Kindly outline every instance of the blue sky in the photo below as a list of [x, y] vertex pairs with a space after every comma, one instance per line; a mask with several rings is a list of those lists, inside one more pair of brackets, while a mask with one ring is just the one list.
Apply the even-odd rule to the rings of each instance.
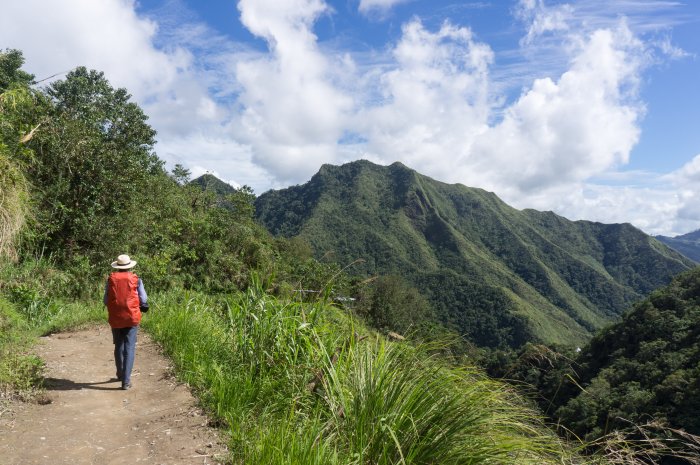
[[196, 175], [209, 171], [234, 184], [249, 184], [258, 192], [304, 182], [324, 163], [338, 164], [362, 158], [383, 164], [399, 161], [438, 180], [492, 190], [514, 207], [555, 211], [569, 218], [631, 223], [650, 233], [675, 235], [700, 228], [700, 94], [697, 88], [700, 76], [700, 3], [665, 0], [478, 1], [422, 0], [102, 0], [55, 0], [52, 15], [34, 15], [43, 6], [39, 0], [6, 3], [0, 23], [0, 46], [22, 49], [27, 60], [26, 68], [40, 78], [81, 65], [104, 71], [114, 85], [127, 87], [159, 133], [156, 150], [169, 164], [182, 163]]

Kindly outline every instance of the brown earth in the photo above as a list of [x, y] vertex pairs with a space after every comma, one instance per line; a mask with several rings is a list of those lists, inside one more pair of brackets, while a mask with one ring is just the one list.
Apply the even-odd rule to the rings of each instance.
[[207, 426], [208, 422], [188, 390], [171, 376], [169, 362], [159, 352], [158, 348], [142, 330], [139, 334], [131, 389], [124, 392], [115, 377], [111, 333], [108, 327], [104, 326], [75, 332], [58, 334], [42, 338], [36, 352], [45, 360], [48, 404], [14, 404], [13, 415], [0, 417], [0, 465], [75, 464], [105, 465], [114, 464], [161, 464], [166, 465], [212, 464], [227, 456], [215, 430]]

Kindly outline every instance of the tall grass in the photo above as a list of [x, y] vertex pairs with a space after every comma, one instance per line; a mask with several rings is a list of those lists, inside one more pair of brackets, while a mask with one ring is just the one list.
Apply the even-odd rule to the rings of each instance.
[[378, 340], [374, 342], [355, 346], [337, 365], [327, 366], [328, 374], [324, 399], [331, 415], [327, 424], [357, 459], [357, 463], [388, 464], [400, 463], [441, 464], [484, 463], [553, 463], [568, 454], [562, 444], [542, 429], [535, 413], [524, 407], [504, 385], [488, 379], [473, 369], [448, 367], [421, 349]]
[[255, 423], [260, 416], [283, 416], [291, 405], [309, 403], [312, 399], [311, 393], [305, 393], [305, 386], [314, 368], [322, 365], [316, 345], [318, 341], [312, 327], [316, 309], [296, 302], [281, 303], [256, 288], [252, 288], [246, 293], [231, 297], [214, 298], [200, 294], [172, 292], [158, 297], [152, 311], [141, 322], [162, 346], [178, 368], [179, 376], [198, 391], [203, 401], [221, 419], [232, 426], [233, 440], [244, 442], [248, 438], [239, 434], [249, 422]]
[[26, 400], [32, 399], [40, 392], [43, 370], [43, 362], [37, 357], [31, 354], [31, 347], [37, 337], [55, 332], [75, 329], [86, 324], [106, 320], [106, 313], [101, 300], [83, 301], [65, 301], [54, 296], [56, 288], [60, 287], [66, 279], [64, 274], [55, 270], [44, 261], [39, 260], [34, 262], [28, 261], [18, 265], [6, 263], [0, 267], [0, 392], [5, 397], [16, 397]]
[[16, 310], [12, 304], [0, 297], [0, 399], [12, 397], [27, 399], [31, 394], [33, 388], [39, 383], [41, 376], [42, 363], [38, 358], [29, 354], [28, 350], [32, 342], [32, 334], [28, 324]]
[[230, 430], [232, 458], [245, 464], [416, 464], [485, 463], [540, 464], [573, 462], [574, 454], [539, 421], [536, 414], [524, 406], [503, 384], [489, 380], [474, 369], [449, 368], [425, 350], [405, 344], [388, 343], [333, 307], [320, 303], [310, 304], [278, 300], [265, 294], [259, 285], [237, 296], [215, 297], [185, 292], [154, 296], [154, 307], [142, 323], [173, 359], [180, 377], [196, 390], [205, 406]]
[[[152, 310], [141, 321], [175, 363], [177, 375], [191, 386], [217, 422], [230, 432], [231, 460], [249, 465], [291, 464], [344, 465], [454, 464], [566, 464], [645, 463], [646, 450], [619, 440], [606, 443], [607, 456], [585, 457], [576, 453], [577, 447], [557, 438], [506, 384], [486, 378], [478, 369], [446, 365], [436, 354], [435, 348], [388, 342], [336, 308], [319, 301], [311, 304], [277, 299], [266, 294], [262, 283], [256, 280], [246, 293], [218, 297], [180, 290], [152, 296]], [[0, 392], [29, 393], [41, 378], [42, 362], [28, 353], [32, 337], [106, 319], [103, 305], [96, 300], [92, 304], [60, 302], [20, 283], [4, 288], [12, 303], [0, 297]]]

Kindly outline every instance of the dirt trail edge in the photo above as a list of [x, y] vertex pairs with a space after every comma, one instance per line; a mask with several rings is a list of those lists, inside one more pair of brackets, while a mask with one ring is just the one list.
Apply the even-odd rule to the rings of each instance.
[[74, 464], [106, 465], [113, 464], [213, 464], [225, 457], [225, 450], [214, 429], [207, 427], [207, 422], [188, 390], [169, 376], [169, 363], [143, 330], [139, 331], [131, 389], [124, 392], [115, 377], [112, 340], [109, 328], [105, 326], [69, 333], [62, 333], [42, 338], [35, 352], [46, 361], [46, 385], [51, 404], [18, 404], [13, 418], [0, 420], [0, 461], [3, 465]]

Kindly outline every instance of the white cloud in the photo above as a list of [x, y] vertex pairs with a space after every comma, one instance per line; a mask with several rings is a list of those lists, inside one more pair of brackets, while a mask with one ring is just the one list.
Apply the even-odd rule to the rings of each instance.
[[523, 21], [529, 24], [527, 34], [521, 41], [521, 45], [526, 45], [531, 43], [538, 37], [549, 32], [567, 31], [569, 28], [569, 21], [572, 19], [574, 10], [570, 4], [563, 4], [551, 7], [546, 7], [543, 0], [521, 0], [516, 7], [516, 15]]
[[486, 44], [475, 41], [470, 30], [445, 23], [437, 33], [426, 30], [418, 20], [404, 26], [402, 38], [393, 50], [396, 66], [380, 75], [378, 85], [384, 98], [383, 102], [359, 113], [357, 131], [365, 136], [369, 153], [387, 163], [398, 160], [435, 178], [493, 190], [508, 201], [522, 207], [540, 203], [563, 186], [579, 185], [589, 178], [626, 163], [639, 135], [638, 122], [644, 110], [635, 93], [640, 73], [644, 63], [644, 47], [622, 22], [615, 30], [600, 30], [572, 41], [569, 69], [557, 79], [545, 78], [535, 80], [516, 101], [502, 109], [502, 120], [494, 122], [495, 102], [491, 99], [489, 70], [493, 60], [493, 52]]
[[650, 180], [648, 175], [643, 175], [638, 183], [628, 181], [628, 185], [614, 186], [587, 183], [567, 192], [563, 189], [560, 203], [557, 207], [559, 212], [572, 219], [586, 219], [608, 223], [629, 222], [648, 233], [673, 236], [700, 229], [700, 154], [680, 169], [665, 175], [657, 175]]
[[597, 181], [587, 181], [556, 187], [537, 195], [529, 196], [528, 207], [544, 210], [552, 210], [573, 220], [582, 219], [607, 223], [631, 223], [649, 234], [673, 236], [700, 229], [700, 154], [679, 169], [671, 173], [662, 175], [642, 172], [616, 172]]
[[477, 172], [489, 183], [489, 187], [502, 193], [510, 200], [527, 201], [528, 194], [561, 185], [579, 182], [627, 162], [631, 150], [639, 138], [638, 123], [644, 108], [635, 98], [635, 91], [639, 77], [643, 47], [622, 23], [615, 31], [599, 30], [587, 38], [572, 61], [571, 66], [557, 81], [547, 78], [539, 79], [512, 105], [506, 109], [503, 120], [490, 128], [475, 141], [471, 158], [471, 171]]
[[230, 129], [223, 127], [216, 131], [212, 129], [191, 134], [185, 134], [181, 136], [171, 135], [158, 143], [156, 148], [159, 155], [174, 164], [179, 163], [191, 170], [193, 178], [205, 173], [209, 172], [235, 186], [246, 185], [251, 186], [256, 193], [260, 193], [272, 187], [282, 187], [279, 183], [271, 180], [269, 173], [253, 162], [250, 147], [236, 142], [230, 136]]
[[655, 44], [664, 56], [674, 60], [679, 60], [684, 58], [688, 58], [694, 55], [677, 46], [672, 43], [670, 36], [665, 36]]
[[254, 160], [281, 180], [296, 182], [306, 179], [325, 162], [336, 162], [337, 142], [342, 135], [354, 102], [334, 85], [334, 75], [343, 67], [342, 60], [333, 63], [318, 48], [311, 26], [316, 18], [328, 11], [326, 4], [317, 0], [242, 0], [239, 4], [242, 22], [251, 32], [266, 39], [270, 49], [270, 55], [237, 63], [236, 76], [242, 88], [239, 101], [243, 108], [236, 134], [240, 140], [252, 145]]
[[675, 172], [671, 173], [668, 177], [674, 185], [677, 193], [679, 204], [677, 215], [677, 220], [686, 223], [691, 223], [695, 225], [694, 229], [700, 228], [700, 155], [696, 155], [691, 161]]
[[368, 139], [367, 148], [370, 153], [388, 163], [399, 160], [416, 169], [444, 179], [469, 151], [469, 145], [476, 135], [486, 130], [489, 113], [488, 69], [494, 54], [487, 45], [473, 41], [471, 30], [446, 23], [435, 33], [426, 30], [419, 21], [415, 20], [403, 27], [403, 36], [392, 52], [397, 66], [378, 76], [378, 92], [384, 99], [382, 104], [359, 112], [356, 129]]
[[375, 11], [382, 13], [386, 12], [396, 5], [401, 3], [405, 3], [412, 0], [361, 0], [358, 8], [361, 13], [366, 14]]
[[21, 49], [24, 53], [29, 69], [41, 78], [82, 65], [103, 71], [111, 82], [119, 86], [128, 88], [131, 93], [140, 98], [152, 93], [168, 90], [180, 71], [189, 65], [190, 55], [180, 48], [167, 53], [153, 48], [152, 41], [157, 31], [157, 23], [136, 16], [133, 0], [106, 0], [97, 2], [89, 0], [57, 0], [51, 3], [50, 12], [46, 10], [46, 3], [39, 0], [27, 0], [22, 2], [7, 2], [3, 6], [3, 13], [0, 17], [0, 42], [7, 47]]

